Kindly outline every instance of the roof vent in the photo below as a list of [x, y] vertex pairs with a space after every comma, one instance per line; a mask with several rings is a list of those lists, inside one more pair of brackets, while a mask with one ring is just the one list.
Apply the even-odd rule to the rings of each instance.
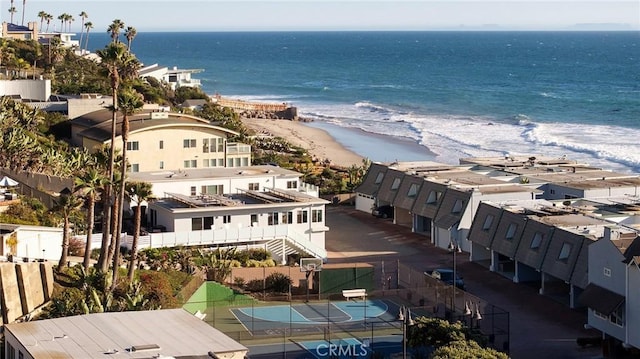
[[160, 349], [160, 346], [156, 344], [144, 344], [140, 345], [135, 345], [130, 348], [130, 351], [133, 352], [148, 350], [156, 350]]

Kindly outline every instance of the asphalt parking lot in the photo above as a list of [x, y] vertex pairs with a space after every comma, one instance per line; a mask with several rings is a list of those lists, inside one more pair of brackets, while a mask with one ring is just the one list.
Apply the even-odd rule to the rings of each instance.
[[[573, 310], [564, 304], [539, 294], [535, 286], [514, 283], [510, 280], [492, 272], [476, 263], [471, 263], [464, 254], [456, 256], [457, 269], [464, 280], [467, 291], [509, 312], [510, 316], [510, 356], [515, 359], [542, 358], [546, 359], [602, 358], [600, 349], [595, 347], [580, 348], [576, 343], [576, 338], [581, 337], [597, 336], [599, 332], [585, 329], [586, 315], [584, 311]], [[435, 247], [429, 243], [429, 238], [411, 232], [409, 228], [395, 225], [388, 219], [377, 218], [368, 213], [360, 212], [349, 206], [327, 206], [326, 224], [331, 228], [326, 237], [326, 244], [330, 263], [368, 262], [378, 266], [383, 261], [390, 271], [394, 263], [399, 262], [420, 271], [430, 268], [449, 267], [453, 265], [453, 256], [448, 251]]]

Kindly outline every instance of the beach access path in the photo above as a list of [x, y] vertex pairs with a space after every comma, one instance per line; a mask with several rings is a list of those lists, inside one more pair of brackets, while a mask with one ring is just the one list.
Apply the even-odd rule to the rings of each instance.
[[362, 166], [363, 157], [348, 149], [338, 142], [325, 130], [308, 126], [298, 121], [276, 119], [243, 118], [242, 121], [248, 128], [253, 130], [260, 134], [270, 135], [283, 138], [292, 144], [304, 148], [313, 156], [322, 161], [326, 159], [330, 160], [331, 164], [343, 167], [349, 167], [353, 165]]

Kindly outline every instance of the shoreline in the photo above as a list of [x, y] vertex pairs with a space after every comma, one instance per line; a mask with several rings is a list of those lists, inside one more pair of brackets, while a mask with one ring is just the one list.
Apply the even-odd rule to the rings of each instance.
[[257, 132], [283, 138], [295, 145], [304, 148], [314, 157], [320, 160], [329, 160], [331, 164], [343, 167], [358, 166], [362, 165], [365, 158], [375, 162], [414, 161], [433, 161], [436, 155], [427, 148], [414, 141], [381, 134], [370, 133], [360, 129], [346, 128], [326, 123], [314, 122], [304, 122], [279, 119], [243, 118], [242, 122], [249, 128]]

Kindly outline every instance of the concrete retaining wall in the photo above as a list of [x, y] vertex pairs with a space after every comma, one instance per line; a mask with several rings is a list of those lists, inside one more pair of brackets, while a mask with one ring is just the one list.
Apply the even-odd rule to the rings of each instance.
[[6, 263], [0, 263], [0, 277], [1, 307], [3, 324], [12, 323], [21, 317], [30, 313], [51, 299], [53, 292], [53, 271], [51, 262], [47, 262], [13, 263], [10, 262]]

